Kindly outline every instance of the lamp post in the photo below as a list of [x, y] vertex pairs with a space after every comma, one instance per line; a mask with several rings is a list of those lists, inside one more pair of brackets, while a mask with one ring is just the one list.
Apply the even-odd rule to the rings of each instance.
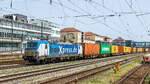
[[11, 39], [12, 43], [11, 48], [11, 53], [13, 56], [13, 20], [11, 20], [11, 27], [12, 31], [10, 32], [12, 32]]
[[22, 55], [23, 43], [23, 32], [22, 30], [21, 42], [21, 55]]
[[43, 37], [43, 22], [41, 22], [41, 40]]

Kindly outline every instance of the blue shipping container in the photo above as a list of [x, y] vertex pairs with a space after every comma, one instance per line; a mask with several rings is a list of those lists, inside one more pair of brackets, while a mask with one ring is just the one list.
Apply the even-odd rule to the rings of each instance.
[[72, 55], [70, 54], [74, 55], [77, 55], [78, 53], [78, 45], [56, 45], [52, 44], [52, 46], [50, 43], [49, 48], [49, 52], [50, 50], [49, 55]]

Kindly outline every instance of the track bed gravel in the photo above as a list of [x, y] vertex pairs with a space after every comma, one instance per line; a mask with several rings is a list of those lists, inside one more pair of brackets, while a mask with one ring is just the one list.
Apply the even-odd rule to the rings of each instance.
[[142, 65], [140, 67], [136, 68], [135, 68], [128, 73], [123, 77], [121, 77], [123, 78], [119, 80], [121, 81], [117, 81], [119, 82], [114, 84], [143, 84], [142, 81], [144, 76], [148, 73], [150, 69], [150, 65], [146, 64]]

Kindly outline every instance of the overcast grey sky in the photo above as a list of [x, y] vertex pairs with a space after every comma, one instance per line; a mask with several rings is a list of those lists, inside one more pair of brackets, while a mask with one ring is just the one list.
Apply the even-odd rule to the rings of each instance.
[[52, 2], [50, 5], [50, 0], [13, 0], [12, 7], [13, 8], [10, 7], [11, 1], [11, 0], [4, 0], [0, 0], [0, 14], [18, 13], [27, 15], [30, 18], [39, 18], [48, 20], [53, 22], [59, 24], [58, 26], [61, 28], [70, 27], [74, 27], [84, 32], [90, 31], [103, 36], [108, 36], [113, 39], [118, 37], [122, 37], [129, 40], [140, 41], [150, 41], [150, 36], [148, 36], [149, 32], [148, 31], [150, 28], [150, 22], [149, 17], [150, 19], [150, 14], [142, 15], [141, 14], [149, 13], [150, 11], [150, 0], [52, 0]]

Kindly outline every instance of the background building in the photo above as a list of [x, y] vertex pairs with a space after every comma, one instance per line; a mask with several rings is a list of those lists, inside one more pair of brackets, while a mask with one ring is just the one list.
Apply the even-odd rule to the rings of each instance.
[[125, 45], [125, 39], [124, 39], [120, 37], [119, 37], [115, 39], [114, 38], [113, 43], [115, 45]]
[[124, 39], [120, 37], [117, 38], [112, 41], [115, 42], [125, 42], [125, 39]]
[[20, 14], [8, 14], [10, 15], [6, 15], [2, 16], [7, 19], [8, 19], [19, 22], [28, 23], [27, 16]]
[[104, 42], [112, 42], [113, 40], [107, 36], [102, 36]]
[[84, 41], [85, 43], [89, 43], [102, 42], [104, 41], [102, 37], [101, 36], [96, 34], [92, 32], [85, 32], [84, 35]]
[[63, 28], [65, 29], [61, 29], [61, 33], [60, 36], [61, 34], [60, 41], [67, 42], [67, 41], [73, 43], [81, 43], [82, 41], [82, 32], [74, 28]]
[[29, 23], [32, 24], [45, 27], [55, 27], [55, 29], [57, 25], [52, 22], [46, 20], [36, 19], [31, 19], [30, 18]]
[[95, 43], [98, 42], [96, 43], [103, 42], [112, 42], [112, 39], [108, 37], [104, 36], [106, 37], [102, 36], [101, 36], [92, 32], [82, 32], [74, 28], [63, 28], [65, 29], [61, 29], [61, 35], [60, 33], [61, 38], [60, 36], [60, 41], [64, 42], [79, 43], [83, 42], [86, 43]]
[[[0, 18], [0, 51], [18, 50], [22, 49], [22, 44], [24, 44], [24, 48], [26, 45], [24, 43], [26, 43], [27, 40], [31, 40], [44, 39], [48, 40], [52, 42], [54, 42], [59, 41], [60, 37], [60, 29], [55, 27], [44, 27], [32, 24], [26, 23], [26, 21], [22, 22], [23, 21], [17, 21], [13, 19]], [[8, 15], [4, 15], [5, 18]]]

